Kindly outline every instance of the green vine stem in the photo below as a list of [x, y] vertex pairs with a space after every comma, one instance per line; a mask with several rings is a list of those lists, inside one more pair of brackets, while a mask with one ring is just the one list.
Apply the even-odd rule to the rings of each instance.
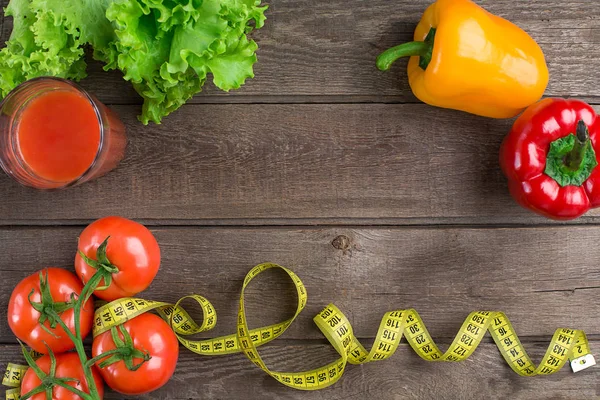
[[[137, 371], [145, 362], [150, 360], [151, 358], [150, 354], [146, 351], [142, 351], [134, 347], [133, 341], [130, 335], [124, 327], [123, 325], [119, 325], [118, 330], [124, 338], [120, 338], [116, 327], [111, 328], [111, 334], [113, 342], [116, 346], [116, 351], [110, 351], [113, 355], [100, 363], [98, 367], [103, 368], [123, 360], [127, 369], [131, 371]], [[137, 364], [134, 364], [134, 359], [141, 359], [142, 361]], [[95, 358], [99, 358], [108, 353], [107, 352]]]
[[95, 364], [105, 358], [112, 355], [116, 354], [121, 353], [121, 350], [117, 348], [117, 349], [110, 350], [97, 356], [90, 359], [86, 362], [86, 367], [90, 368]]
[[62, 387], [70, 391], [85, 400], [95, 400], [90, 395], [66, 383], [78, 380], [71, 378], [58, 378], [55, 376], [56, 372], [56, 358], [52, 350], [48, 347], [49, 355], [51, 362], [49, 374], [47, 374], [36, 364], [33, 358], [27, 350], [25, 346], [19, 341], [22, 349], [22, 352], [28, 364], [40, 380], [42, 384], [28, 392], [20, 397], [21, 400], [26, 400], [37, 394], [44, 392], [47, 400], [53, 400], [53, 387], [57, 385]]
[[89, 299], [88, 293], [93, 293], [103, 278], [103, 275], [100, 271], [95, 273], [85, 286], [74, 304], [74, 314], [75, 336], [60, 317], [57, 318], [57, 322], [63, 329], [72, 341], [74, 343], [76, 351], [79, 357], [86, 380], [89, 391], [89, 400], [100, 400], [100, 396], [93, 376], [91, 366], [87, 365], [88, 359], [83, 343], [83, 339], [81, 336], [80, 322], [81, 316], [81, 308], [86, 304], [82, 301], [87, 298]]
[[[29, 365], [40, 379], [43, 384], [22, 396], [21, 399], [27, 399], [36, 394], [45, 392], [47, 399], [52, 399], [52, 386], [58, 385], [78, 395], [85, 400], [101, 400], [92, 372], [92, 368], [95, 363], [109, 356], [116, 356], [127, 361], [134, 355], [143, 359], [142, 363], [148, 360], [149, 356], [136, 349], [128, 350], [122, 347], [104, 353], [88, 360], [83, 343], [80, 326], [81, 310], [86, 304], [95, 290], [104, 290], [110, 285], [113, 274], [119, 271], [115, 265], [111, 264], [106, 255], [106, 250], [109, 238], [106, 238], [97, 251], [97, 260], [82, 256], [89, 265], [98, 270], [85, 285], [78, 297], [72, 296], [72, 302], [69, 302], [69, 307], [63, 307], [63, 303], [57, 303], [60, 307], [50, 307], [44, 310], [47, 316], [42, 323], [49, 319], [51, 323], [60, 325], [74, 345], [80, 360], [89, 391], [89, 394], [67, 384], [67, 382], [76, 380], [71, 378], [58, 378], [54, 377], [56, 362], [53, 352], [49, 349], [49, 355], [51, 359], [51, 369], [50, 374], [46, 374], [36, 365], [34, 360], [24, 348], [23, 353]], [[70, 307], [74, 308], [74, 314], [75, 334], [71, 331], [60, 317], [61, 313]], [[104, 286], [98, 287], [103, 280]], [[126, 342], [130, 341], [127, 336], [125, 336]], [[32, 303], [33, 308], [37, 306]], [[134, 367], [139, 368], [141, 364]], [[42, 283], [47, 285], [47, 281]], [[121, 328], [121, 333], [125, 330]]]

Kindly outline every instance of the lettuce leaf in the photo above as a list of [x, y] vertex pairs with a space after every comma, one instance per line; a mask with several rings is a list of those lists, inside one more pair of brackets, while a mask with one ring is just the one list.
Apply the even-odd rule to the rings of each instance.
[[[115, 47], [111, 44], [115, 39], [114, 30], [111, 23], [105, 17], [106, 11], [112, 0], [30, 0], [32, 9], [36, 14], [38, 18], [48, 21], [49, 27], [57, 30], [63, 28], [70, 31], [74, 31], [78, 36], [78, 46], [90, 44], [94, 51], [94, 58], [103, 62], [114, 68], [116, 59]], [[42, 23], [35, 23], [33, 29], [39, 41], [43, 43], [51, 43], [55, 38], [50, 31], [45, 34], [38, 31], [37, 25]], [[57, 48], [60, 43], [56, 43]]]
[[189, 0], [179, 3], [168, 0], [114, 0], [108, 8], [106, 16], [114, 25], [117, 38], [115, 43], [118, 53], [118, 67], [124, 74], [124, 79], [131, 81], [135, 89], [145, 99], [140, 120], [146, 125], [150, 120], [158, 124], [162, 118], [178, 108], [201, 89], [210, 72], [213, 76], [213, 81], [216, 86], [226, 91], [239, 88], [248, 77], [253, 77], [253, 65], [256, 61], [256, 42], [248, 40], [246, 34], [253, 29], [250, 25], [252, 20], [256, 28], [262, 27], [265, 21], [264, 12], [267, 7], [259, 7], [260, 1], [250, 0]]
[[13, 30], [5, 48], [0, 51], [0, 97], [4, 97], [16, 86], [25, 81], [36, 77], [48, 75], [77, 80], [84, 78], [86, 65], [82, 58], [84, 53], [79, 38], [79, 32], [72, 26], [56, 26], [46, 13], [40, 15], [33, 10], [29, 0], [11, 0], [5, 11], [5, 15], [13, 17]]
[[6, 47], [0, 50], [0, 96], [4, 97], [17, 85], [31, 78], [48, 75], [77, 80], [85, 77], [84, 47], [91, 44], [94, 58], [105, 63], [105, 70], [119, 68], [144, 100], [140, 121], [160, 123], [162, 118], [178, 108], [202, 89], [208, 74], [212, 74], [214, 84], [225, 91], [239, 88], [247, 78], [253, 77], [253, 66], [256, 61], [257, 44], [246, 37], [249, 32], [264, 25], [266, 6], [260, 7], [260, 0], [11, 0], [4, 14], [13, 17], [13, 31]]

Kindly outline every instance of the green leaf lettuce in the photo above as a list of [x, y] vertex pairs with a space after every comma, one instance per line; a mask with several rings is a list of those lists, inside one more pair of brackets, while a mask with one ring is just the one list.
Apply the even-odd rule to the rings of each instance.
[[37, 14], [31, 7], [31, 3], [27, 0], [12, 0], [5, 10], [5, 15], [13, 16], [13, 30], [5, 48], [0, 51], [0, 94], [3, 98], [16, 86], [26, 80], [41, 76], [48, 75], [78, 80], [85, 77], [85, 63], [82, 59], [83, 51], [79, 37], [79, 33], [73, 26], [65, 25], [56, 26], [48, 13]]
[[249, 32], [264, 25], [266, 6], [260, 7], [260, 1], [250, 0], [11, 0], [5, 14], [13, 16], [14, 28], [6, 47], [0, 51], [0, 95], [4, 96], [19, 83], [37, 76], [50, 75], [77, 80], [84, 77], [86, 65], [83, 59], [83, 47], [87, 44], [92, 45], [94, 58], [105, 63], [105, 69], [119, 68], [144, 100], [140, 120], [145, 124], [151, 121], [159, 124], [162, 118], [178, 108], [201, 89], [208, 75], [212, 73], [214, 85], [225, 91], [239, 88], [247, 78], [253, 77], [253, 65], [256, 61], [257, 44], [246, 37]]

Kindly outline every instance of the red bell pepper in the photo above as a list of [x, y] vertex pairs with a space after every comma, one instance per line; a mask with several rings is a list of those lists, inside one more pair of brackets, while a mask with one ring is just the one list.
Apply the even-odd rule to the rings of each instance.
[[595, 111], [583, 101], [547, 98], [529, 107], [516, 121], [511, 131], [502, 144], [500, 154], [500, 162], [502, 169], [508, 180], [510, 192], [517, 202], [526, 208], [552, 219], [563, 220], [575, 219], [585, 213], [591, 208], [600, 206], [600, 168], [596, 168], [598, 164], [600, 126]]

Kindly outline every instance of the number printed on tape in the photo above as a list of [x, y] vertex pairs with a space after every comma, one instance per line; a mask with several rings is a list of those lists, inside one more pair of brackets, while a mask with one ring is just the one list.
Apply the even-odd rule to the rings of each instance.
[[[242, 352], [256, 365], [279, 382], [290, 387], [303, 390], [316, 390], [330, 386], [340, 379], [348, 363], [359, 364], [386, 359], [394, 355], [403, 336], [415, 352], [424, 360], [432, 362], [456, 362], [465, 360], [473, 353], [486, 333], [490, 334], [508, 365], [520, 376], [548, 375], [559, 371], [569, 360], [575, 373], [595, 364], [585, 333], [575, 329], [557, 329], [539, 367], [535, 367], [519, 340], [510, 322], [503, 312], [479, 311], [469, 314], [447, 351], [442, 352], [432, 339], [417, 311], [412, 309], [390, 311], [383, 316], [371, 350], [367, 351], [354, 336], [352, 327], [346, 316], [333, 304], [326, 306], [314, 319], [315, 323], [339, 354], [339, 359], [323, 367], [299, 373], [271, 371], [265, 364], [259, 354], [257, 348], [281, 336], [305, 307], [307, 300], [306, 289], [298, 276], [288, 269], [276, 264], [266, 263], [255, 266], [245, 277], [240, 298], [236, 333], [212, 339], [202, 340], [192, 340], [185, 337], [212, 329], [216, 325], [217, 315], [211, 303], [200, 295], [185, 296], [175, 304], [136, 298], [120, 299], [100, 306], [95, 312], [94, 337], [146, 312], [154, 311], [171, 325], [181, 344], [193, 352], [202, 355], [223, 355]], [[247, 323], [244, 304], [244, 291], [255, 277], [268, 269], [280, 269], [288, 275], [295, 286], [298, 297], [296, 312], [292, 318], [269, 326], [250, 329]], [[17, 388], [27, 367], [10, 363], [2, 381], [4, 385]], [[184, 300], [194, 301], [200, 308], [203, 316], [203, 322], [200, 326], [179, 304]], [[19, 399], [18, 389], [9, 389], [6, 395], [6, 399]]]

